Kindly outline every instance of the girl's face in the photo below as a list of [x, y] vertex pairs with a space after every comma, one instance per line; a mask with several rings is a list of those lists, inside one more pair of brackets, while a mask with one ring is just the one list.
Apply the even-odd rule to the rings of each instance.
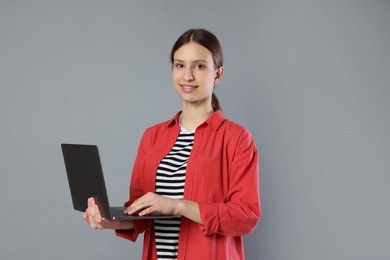
[[173, 83], [176, 91], [182, 99], [184, 104], [189, 104], [199, 106], [211, 106], [211, 98], [214, 87], [220, 80], [223, 74], [223, 67], [217, 69], [215, 68], [211, 52], [206, 48], [196, 43], [190, 42], [177, 49], [174, 55], [172, 70]]

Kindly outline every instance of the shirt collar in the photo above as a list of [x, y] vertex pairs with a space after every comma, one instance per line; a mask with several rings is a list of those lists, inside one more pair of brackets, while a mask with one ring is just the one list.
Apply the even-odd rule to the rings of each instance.
[[[208, 125], [212, 128], [210, 129], [216, 130], [218, 129], [225, 119], [225, 118], [221, 110], [216, 110], [218, 111], [213, 112], [213, 114], [203, 123], [199, 126]], [[179, 126], [179, 117], [182, 111], [177, 112], [175, 115], [172, 119], [168, 121], [167, 126], [169, 127], [175, 125], [173, 124], [178, 124]]]

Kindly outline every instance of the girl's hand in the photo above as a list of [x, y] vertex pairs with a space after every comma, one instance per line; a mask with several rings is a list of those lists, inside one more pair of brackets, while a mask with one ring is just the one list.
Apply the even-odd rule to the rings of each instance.
[[138, 213], [139, 217], [157, 212], [164, 215], [178, 215], [179, 210], [182, 200], [168, 198], [160, 195], [158, 195], [152, 192], [148, 192], [148, 193], [133, 202], [130, 206], [125, 209], [124, 213], [130, 215]]
[[85, 212], [84, 211], [83, 217], [88, 224], [89, 224], [92, 229], [120, 229], [124, 230], [133, 228], [133, 224], [132, 221], [119, 221], [109, 220], [102, 217], [100, 213], [99, 209], [95, 202], [94, 198], [89, 198], [88, 201], [88, 207]]

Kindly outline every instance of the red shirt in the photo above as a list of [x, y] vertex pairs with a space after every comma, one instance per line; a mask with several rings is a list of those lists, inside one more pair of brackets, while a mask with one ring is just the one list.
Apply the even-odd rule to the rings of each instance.
[[[196, 223], [182, 216], [180, 229], [178, 259], [244, 259], [242, 236], [252, 232], [260, 217], [259, 177], [258, 154], [253, 138], [247, 129], [232, 121], [225, 119], [221, 111], [216, 111], [202, 124], [196, 128], [192, 151], [187, 164], [184, 194], [184, 199], [198, 202], [203, 225]], [[135, 200], [150, 191], [154, 193], [157, 168], [160, 162], [171, 149], [180, 131], [179, 119], [180, 111], [170, 120], [156, 125], [147, 129], [142, 137], [134, 165], [130, 186], [130, 199], [124, 206], [130, 205]], [[145, 232], [144, 236], [143, 259], [157, 259], [153, 226], [152, 220], [134, 221], [135, 229], [127, 232], [117, 231], [117, 235], [134, 241], [141, 232]]]

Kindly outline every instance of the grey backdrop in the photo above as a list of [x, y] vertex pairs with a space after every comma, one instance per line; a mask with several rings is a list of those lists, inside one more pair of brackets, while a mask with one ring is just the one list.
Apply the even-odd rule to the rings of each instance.
[[111, 231], [92, 231], [83, 221], [80, 213], [73, 211], [60, 148], [60, 142], [94, 143], [100, 146], [108, 190], [112, 204], [121, 204], [127, 197], [131, 169], [141, 134], [147, 126], [170, 118], [180, 107], [180, 101], [172, 88], [169, 59], [170, 48], [179, 34], [191, 27], [204, 27], [216, 33], [223, 44], [226, 74], [217, 91], [226, 116], [248, 127], [253, 134], [260, 151], [261, 177], [262, 218], [253, 234], [245, 237], [247, 259], [283, 260], [298, 259], [390, 259], [389, 225], [390, 107], [390, 1], [384, 1], [161, 1], [26, 1], [0, 0], [0, 259], [104, 259], [118, 257], [122, 259], [140, 259], [142, 238], [134, 244], [115, 237]]

